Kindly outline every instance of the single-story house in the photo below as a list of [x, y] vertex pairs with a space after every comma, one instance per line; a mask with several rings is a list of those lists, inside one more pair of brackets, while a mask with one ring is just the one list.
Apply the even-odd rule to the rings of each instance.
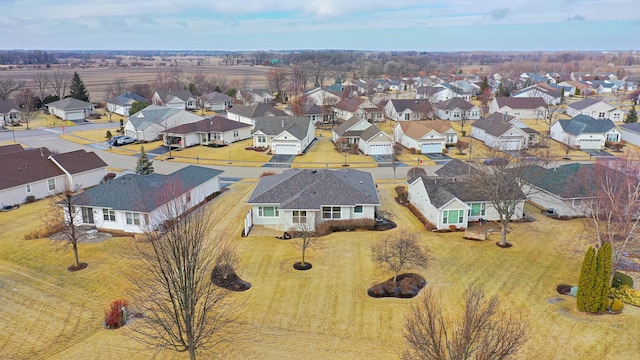
[[[499, 219], [499, 215], [489, 200], [481, 197], [471, 182], [465, 179], [437, 177], [430, 177], [421, 175], [408, 180], [408, 201], [415, 206], [422, 215], [438, 229], [448, 229], [452, 226], [456, 228], [467, 228], [469, 222], [484, 220], [494, 221]], [[516, 202], [516, 209], [512, 220], [521, 219], [524, 213], [524, 204], [527, 197], [522, 193], [517, 199], [507, 199]]]
[[329, 220], [345, 220], [368, 219], [375, 220], [380, 202], [376, 186], [371, 173], [352, 169], [329, 170], [325, 169], [287, 169], [280, 174], [261, 177], [259, 182], [246, 204], [252, 205], [251, 216], [254, 224], [286, 231], [302, 227], [309, 229], [314, 229], [318, 223]]
[[[474, 135], [474, 126], [472, 123], [472, 132], [471, 136], [484, 142], [487, 143], [484, 139], [488, 139], [488, 144], [493, 144], [497, 146], [486, 145], [500, 150], [499, 141], [495, 139], [491, 137], [499, 137], [498, 133], [502, 131], [506, 132], [509, 128], [505, 125], [499, 126], [493, 124], [507, 123], [518, 128], [523, 132], [527, 134], [527, 141], [520, 141], [523, 147], [517, 146], [519, 149], [528, 148], [532, 145], [538, 142], [539, 132], [527, 125], [516, 117], [511, 115], [496, 112], [476, 123], [475, 136]], [[502, 139], [503, 150], [514, 150], [510, 148], [515, 146], [515, 139], [508, 139], [508, 135], [505, 135]], [[509, 145], [508, 146], [509, 140], [511, 140]]]
[[620, 124], [619, 129], [621, 135], [621, 139], [631, 144], [636, 146], [640, 146], [640, 123], [629, 123], [625, 124]]
[[314, 89], [310, 90], [303, 94], [303, 95], [307, 100], [312, 102], [317, 105], [334, 105], [338, 103], [341, 99], [341, 94], [337, 94], [322, 87], [319, 87]]
[[594, 191], [595, 182], [589, 183], [589, 179], [595, 179], [595, 164], [587, 164], [573, 163], [549, 168], [545, 168], [535, 165], [527, 167], [524, 172], [526, 179], [523, 189], [529, 194], [529, 199], [536, 204], [547, 209], [553, 209], [558, 216], [586, 216], [590, 215], [590, 208], [588, 204], [594, 197], [595, 189]]
[[45, 106], [50, 114], [55, 116], [63, 120], [73, 121], [84, 120], [87, 116], [95, 111], [95, 106], [92, 104], [84, 101], [69, 97], [64, 99], [46, 104]]
[[386, 117], [396, 121], [408, 121], [429, 119], [433, 117], [433, 110], [430, 99], [389, 99], [384, 107]]
[[228, 109], [233, 106], [233, 98], [225, 94], [217, 92], [214, 92], [202, 95], [198, 99], [201, 103], [205, 109], [213, 111], [224, 111]]
[[254, 147], [269, 147], [273, 155], [301, 155], [311, 144], [315, 138], [315, 125], [310, 119], [303, 117], [277, 116], [268, 116], [266, 117], [258, 118], [252, 133]]
[[197, 102], [195, 98], [189, 90], [178, 90], [176, 91], [156, 91], [151, 99], [152, 104], [160, 106], [184, 110], [197, 110]]
[[497, 121], [490, 119], [481, 119], [474, 122], [471, 126], [471, 137], [481, 141], [488, 147], [503, 151], [506, 150], [510, 151], [526, 149], [529, 147], [530, 135], [523, 129], [509, 122]]
[[424, 121], [398, 122], [393, 129], [395, 141], [409, 149], [414, 149], [419, 150], [422, 154], [435, 153], [441, 153], [446, 146], [455, 144], [458, 140], [458, 135], [451, 125], [450, 121], [440, 120], [429, 120]]
[[44, 147], [25, 151], [21, 146], [1, 146], [0, 151], [0, 162], [2, 169], [2, 174], [0, 178], [0, 205], [11, 205], [24, 203], [29, 195], [38, 200], [55, 194], [63, 190], [67, 187], [83, 189], [97, 185], [102, 181], [107, 173], [107, 165], [96, 153], [80, 150], [58, 154], [54, 154]]
[[242, 140], [251, 138], [251, 126], [247, 124], [216, 116], [210, 118], [206, 118], [200, 121], [181, 125], [168, 129], [163, 132], [163, 138], [164, 144], [168, 146], [184, 148], [199, 145], [227, 145]]
[[138, 102], [144, 102], [147, 100], [141, 96], [131, 92], [126, 92], [114, 98], [108, 99], [106, 105], [107, 111], [118, 114], [124, 116], [128, 116], [131, 114], [129, 112], [133, 103]]
[[19, 107], [15, 101], [10, 99], [0, 100], [0, 127], [16, 122], [20, 122], [21, 119]]
[[181, 125], [197, 122], [204, 118], [185, 110], [174, 108], [151, 105], [128, 117], [124, 127], [124, 134], [133, 138], [139, 141], [154, 141], [162, 137], [162, 131]]
[[605, 119], [598, 120], [586, 115], [579, 115], [567, 120], [558, 120], [551, 126], [550, 133], [551, 138], [569, 146], [575, 146], [582, 150], [601, 150], [605, 148], [605, 142], [618, 142], [621, 138], [620, 132], [611, 120]]
[[236, 99], [240, 100], [244, 105], [263, 104], [271, 104], [275, 98], [270, 90], [266, 89], [242, 89], [236, 92]]
[[603, 101], [592, 98], [588, 98], [567, 105], [567, 108], [566, 112], [568, 116], [574, 117], [578, 115], [586, 115], [598, 119], [608, 119], [614, 121], [623, 121], [624, 119], [625, 111], [609, 104]]
[[358, 148], [364, 155], [391, 155], [393, 152], [393, 146], [394, 142], [392, 137], [367, 121], [367, 120], [354, 115], [348, 120], [332, 130], [332, 139], [335, 144], [341, 139], [346, 139], [347, 144], [358, 143]]
[[324, 124], [328, 124], [332, 122], [335, 118], [333, 111], [327, 109], [327, 106], [323, 106], [317, 105], [313, 103], [309, 103], [302, 106], [301, 113], [297, 114], [293, 113], [292, 107], [288, 107], [284, 110], [286, 114], [292, 116], [303, 116], [310, 119], [313, 123], [317, 125]]
[[476, 120], [480, 118], [480, 108], [477, 106], [462, 98], [456, 97], [447, 100], [435, 103], [432, 104], [435, 114], [435, 116], [442, 120], [459, 121], [462, 119], [467, 120]]
[[542, 97], [496, 97], [490, 102], [489, 109], [489, 113], [500, 112], [506, 114], [515, 116], [522, 119], [527, 118], [537, 119], [544, 118], [547, 109], [547, 105]]
[[334, 106], [334, 110], [338, 118], [345, 120], [349, 119], [356, 115], [362, 118], [366, 118], [365, 113], [365, 109], [369, 108], [370, 109], [377, 108], [370, 100], [363, 98], [356, 97], [352, 97], [348, 99], [344, 99], [339, 102]]
[[466, 162], [456, 158], [454, 158], [441, 167], [434, 171], [435, 175], [442, 177], [453, 177], [458, 178], [470, 175], [477, 170], [470, 164]]
[[269, 116], [287, 116], [285, 112], [274, 107], [263, 103], [258, 103], [251, 105], [237, 105], [227, 111], [227, 118], [236, 121], [251, 125], [253, 129], [255, 126], [256, 119]]
[[187, 211], [205, 201], [206, 197], [221, 190], [220, 175], [223, 171], [215, 169], [190, 165], [169, 175], [155, 174], [145, 175], [127, 174], [106, 182], [73, 196], [71, 201], [78, 210], [74, 215], [82, 225], [94, 226], [99, 229], [117, 230], [132, 233], [142, 233], [146, 231], [158, 229], [167, 220], [165, 208], [175, 201], [181, 202], [176, 206], [172, 206], [171, 210], [183, 208]]
[[545, 85], [540, 84], [536, 84], [511, 93], [511, 97], [520, 98], [535, 98], [540, 97], [544, 100], [547, 105], [555, 105], [560, 103], [562, 99], [562, 91], [557, 89], [551, 88]]

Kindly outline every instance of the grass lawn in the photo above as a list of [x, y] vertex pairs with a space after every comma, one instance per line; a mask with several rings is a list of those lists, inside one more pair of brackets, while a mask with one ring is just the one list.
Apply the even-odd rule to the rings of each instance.
[[[621, 315], [592, 316], [577, 313], [574, 298], [557, 294], [554, 287], [561, 283], [577, 284], [583, 252], [586, 248], [581, 221], [558, 221], [537, 215], [536, 222], [515, 224], [508, 239], [515, 247], [502, 249], [494, 245], [497, 234], [486, 242], [463, 241], [461, 232], [438, 234], [426, 232], [408, 210], [393, 201], [393, 183], [379, 183], [383, 208], [392, 212], [399, 228], [388, 232], [364, 232], [336, 233], [322, 238], [322, 248], [308, 252], [307, 259], [314, 265], [310, 271], [300, 272], [291, 268], [301, 255], [290, 242], [268, 237], [239, 237], [242, 221], [249, 207], [244, 204], [254, 187], [255, 179], [231, 185], [229, 191], [208, 205], [214, 217], [225, 220], [216, 223], [216, 231], [226, 233], [237, 241], [242, 265], [237, 273], [254, 286], [248, 291], [231, 295], [244, 303], [240, 316], [241, 333], [219, 348], [223, 359], [292, 359], [301, 356], [328, 359], [398, 359], [403, 346], [401, 333], [403, 318], [418, 299], [371, 299], [366, 294], [366, 288], [391, 276], [377, 269], [371, 263], [369, 249], [372, 242], [402, 228], [414, 229], [431, 252], [429, 267], [419, 271], [448, 309], [458, 312], [462, 307], [462, 294], [469, 284], [484, 288], [488, 296], [499, 295], [506, 309], [522, 311], [530, 321], [531, 337], [517, 357], [531, 359], [573, 358], [598, 359], [628, 359], [637, 357], [640, 347], [636, 339], [640, 326], [640, 309], [627, 305]], [[86, 270], [70, 274], [65, 268], [72, 263], [72, 252], [55, 251], [49, 240], [22, 240], [22, 234], [40, 223], [41, 214], [48, 209], [45, 200], [0, 215], [0, 289], [0, 322], [5, 330], [0, 333], [0, 356], [35, 359], [104, 358], [175, 358], [174, 354], [141, 349], [128, 333], [134, 322], [119, 330], [102, 330], [102, 316], [110, 301], [128, 296], [127, 271], [136, 265], [124, 249], [130, 238], [113, 238], [101, 243], [80, 245], [80, 259], [90, 264]]]
[[[210, 164], [226, 164], [230, 163], [239, 164], [245, 166], [261, 166], [268, 161], [272, 157], [264, 152], [258, 152], [251, 150], [246, 150], [245, 148], [253, 145], [252, 139], [245, 140], [236, 142], [224, 147], [214, 148], [206, 146], [196, 146], [184, 149], [173, 150], [172, 155], [177, 161], [184, 162]], [[168, 152], [160, 156], [158, 156], [154, 159], [161, 159], [166, 160], [169, 156]]]
[[[317, 168], [323, 168], [327, 166], [330, 168], [341, 168], [345, 162], [345, 158], [344, 153], [337, 152], [332, 141], [331, 131], [321, 130], [316, 132], [317, 141], [308, 149], [307, 153], [301, 156], [297, 156], [294, 160], [292, 167]], [[351, 168], [366, 167], [375, 167], [376, 163], [374, 159], [369, 156], [360, 154], [354, 155], [347, 153], [346, 158], [346, 162]]]

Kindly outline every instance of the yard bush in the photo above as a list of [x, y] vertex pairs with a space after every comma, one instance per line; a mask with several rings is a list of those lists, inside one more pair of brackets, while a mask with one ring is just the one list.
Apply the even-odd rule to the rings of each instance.
[[609, 308], [611, 312], [618, 312], [622, 311], [624, 307], [624, 303], [621, 301], [617, 299], [613, 299]]
[[106, 133], [105, 137], [106, 139], [110, 139], [112, 138], [112, 134], [110, 130], [107, 130]]
[[397, 200], [400, 204], [404, 204], [407, 203], [408, 199], [408, 193], [407, 189], [403, 186], [399, 185], [394, 188], [396, 192], [397, 196]]
[[435, 230], [436, 226], [429, 221], [413, 204], [409, 203], [408, 202], [407, 207], [425, 227], [426, 230]]
[[116, 173], [110, 172], [105, 175], [102, 181], [105, 182], [107, 182], [115, 178], [116, 177]]
[[614, 299], [617, 299], [627, 304], [636, 306], [640, 306], [640, 291], [632, 288], [626, 285], [621, 286], [616, 288], [612, 288], [609, 295], [611, 297]]
[[634, 283], [633, 279], [629, 276], [623, 273], [617, 272], [617, 270], [614, 274], [612, 285], [614, 287], [619, 287], [623, 285], [627, 285], [633, 289]]
[[354, 231], [358, 229], [372, 230], [375, 228], [376, 222], [374, 219], [356, 219], [352, 220], [332, 220], [326, 221], [319, 223], [316, 227], [316, 236], [322, 236], [327, 235], [333, 232], [348, 231]]
[[43, 225], [39, 227], [26, 232], [24, 235], [24, 240], [30, 240], [50, 237], [52, 235], [58, 232], [62, 229], [62, 226], [53, 226]]
[[30, 195], [26, 197], [25, 202], [27, 203], [31, 203], [35, 202], [36, 199], [34, 195]]
[[109, 309], [105, 313], [104, 323], [104, 327], [110, 329], [116, 329], [126, 324], [127, 316], [127, 310], [128, 304], [127, 300], [114, 300], [111, 304]]
[[273, 175], [276, 175], [276, 172], [270, 171], [264, 171], [260, 176], [260, 178]]
[[416, 148], [412, 147], [409, 149], [409, 150], [411, 154], [416, 154]]

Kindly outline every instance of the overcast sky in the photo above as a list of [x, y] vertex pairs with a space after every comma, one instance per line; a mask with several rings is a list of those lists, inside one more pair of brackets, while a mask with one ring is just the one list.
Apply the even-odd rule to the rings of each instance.
[[627, 50], [640, 48], [640, 0], [345, 0], [100, 0], [0, 0], [0, 49], [104, 49], [247, 50], [334, 49], [444, 51], [499, 50]]

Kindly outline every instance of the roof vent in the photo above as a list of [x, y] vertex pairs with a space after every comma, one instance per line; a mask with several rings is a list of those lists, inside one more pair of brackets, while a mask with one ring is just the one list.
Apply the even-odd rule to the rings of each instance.
[[314, 169], [315, 170], [310, 171], [315, 174], [315, 173], [318, 171]]

